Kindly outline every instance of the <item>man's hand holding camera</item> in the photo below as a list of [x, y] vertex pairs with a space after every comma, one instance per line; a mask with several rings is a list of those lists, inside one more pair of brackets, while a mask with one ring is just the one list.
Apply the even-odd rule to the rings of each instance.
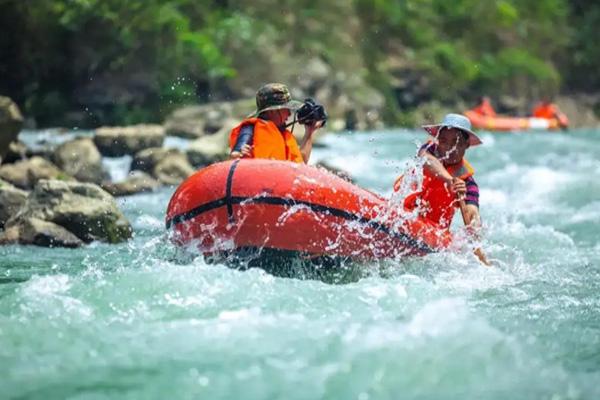
[[324, 108], [324, 106], [318, 103], [312, 98], [306, 98], [302, 106], [296, 111], [296, 118], [297, 122], [307, 127], [313, 125], [315, 129], [325, 126], [328, 116]]
[[305, 126], [305, 137], [311, 137], [316, 130], [326, 125], [328, 116], [324, 108], [324, 106], [318, 103], [313, 98], [307, 98], [302, 106], [296, 111], [296, 122]]
[[304, 125], [305, 129], [305, 135], [310, 136], [312, 137], [313, 133], [324, 125], [323, 121], [312, 121], [314, 122], [307, 123]]
[[312, 149], [313, 137], [314, 132], [321, 127], [325, 126], [328, 116], [323, 106], [311, 98], [307, 98], [302, 106], [296, 111], [295, 121], [305, 126], [305, 133], [300, 148], [302, 154], [305, 162], [308, 160], [310, 153]]

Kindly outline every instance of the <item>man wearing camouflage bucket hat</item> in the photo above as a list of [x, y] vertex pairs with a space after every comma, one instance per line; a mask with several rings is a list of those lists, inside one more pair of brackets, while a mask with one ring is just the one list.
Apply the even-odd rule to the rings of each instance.
[[287, 128], [286, 122], [291, 115], [302, 106], [301, 102], [292, 99], [289, 90], [283, 83], [270, 83], [261, 87], [256, 94], [257, 110], [232, 130], [230, 134], [230, 158], [258, 158], [273, 159], [303, 163], [308, 161], [312, 149], [314, 132], [320, 127], [321, 123], [306, 124], [304, 136], [299, 147], [294, 135]]

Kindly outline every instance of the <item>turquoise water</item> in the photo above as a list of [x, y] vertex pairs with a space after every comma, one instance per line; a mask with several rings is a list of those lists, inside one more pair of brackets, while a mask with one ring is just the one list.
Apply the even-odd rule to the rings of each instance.
[[[165, 241], [163, 217], [172, 189], [118, 200], [135, 229], [135, 239], [123, 245], [94, 244], [83, 249], [48, 249], [24, 246], [0, 247], [0, 399], [417, 399], [600, 399], [600, 202], [600, 131], [578, 131], [570, 133], [501, 135], [483, 134], [484, 145], [467, 152], [481, 189], [481, 211], [486, 229], [483, 247], [498, 266], [484, 269], [471, 254], [434, 254], [421, 259], [385, 263], [385, 274], [377, 264], [363, 266], [366, 274], [355, 282], [334, 285], [315, 280], [276, 278], [259, 270], [237, 271], [197, 259], [187, 265], [172, 261], [173, 248]], [[314, 150], [313, 161], [324, 160], [349, 171], [361, 186], [389, 195], [392, 183], [412, 156], [425, 134], [407, 131], [331, 135], [322, 140], [326, 147]], [[124, 176], [127, 159], [107, 161], [113, 176]]]

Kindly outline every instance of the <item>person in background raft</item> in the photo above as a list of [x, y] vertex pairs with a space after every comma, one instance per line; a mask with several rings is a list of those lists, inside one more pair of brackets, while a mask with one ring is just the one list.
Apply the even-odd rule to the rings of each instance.
[[491, 103], [491, 101], [489, 97], [485, 96], [479, 98], [479, 100], [478, 105], [471, 109], [471, 111], [472, 111], [479, 114], [483, 116], [494, 117], [497, 115]]
[[302, 103], [292, 99], [289, 90], [285, 85], [278, 83], [269, 83], [259, 89], [256, 95], [257, 110], [248, 118], [243, 121], [230, 132], [230, 158], [255, 158], [272, 159], [304, 163], [308, 162], [312, 149], [314, 132], [321, 126], [320, 122], [305, 125], [305, 133], [300, 146], [291, 132], [287, 128], [286, 122], [292, 113], [301, 107]]
[[[404, 208], [409, 211], [414, 210], [419, 207], [421, 217], [425, 218], [442, 229], [449, 229], [457, 206], [460, 208], [464, 223], [471, 234], [477, 237], [481, 226], [481, 221], [479, 211], [479, 188], [473, 176], [475, 171], [464, 157], [466, 150], [482, 143], [478, 136], [471, 130], [471, 124], [468, 118], [459, 114], [447, 114], [440, 124], [430, 125], [422, 127], [436, 140], [426, 142], [420, 149], [418, 155], [425, 158], [423, 176], [422, 189], [409, 195], [404, 199]], [[490, 265], [485, 256], [480, 249], [476, 249], [475, 253], [484, 265]], [[398, 192], [401, 186], [402, 176], [397, 179], [394, 185], [394, 191]]]
[[565, 129], [568, 127], [569, 123], [567, 116], [561, 112], [557, 105], [551, 101], [550, 97], [545, 97], [533, 108], [532, 116], [538, 118], [553, 119], [557, 120], [561, 128]]

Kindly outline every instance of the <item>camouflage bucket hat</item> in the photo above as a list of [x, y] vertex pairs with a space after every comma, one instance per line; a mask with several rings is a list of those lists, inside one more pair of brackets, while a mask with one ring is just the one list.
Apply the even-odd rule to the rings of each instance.
[[279, 83], [270, 83], [261, 87], [256, 94], [256, 103], [257, 109], [251, 116], [257, 116], [264, 111], [282, 109], [288, 109], [291, 111], [297, 110], [302, 104], [300, 101], [292, 100], [291, 95], [286, 85]]

